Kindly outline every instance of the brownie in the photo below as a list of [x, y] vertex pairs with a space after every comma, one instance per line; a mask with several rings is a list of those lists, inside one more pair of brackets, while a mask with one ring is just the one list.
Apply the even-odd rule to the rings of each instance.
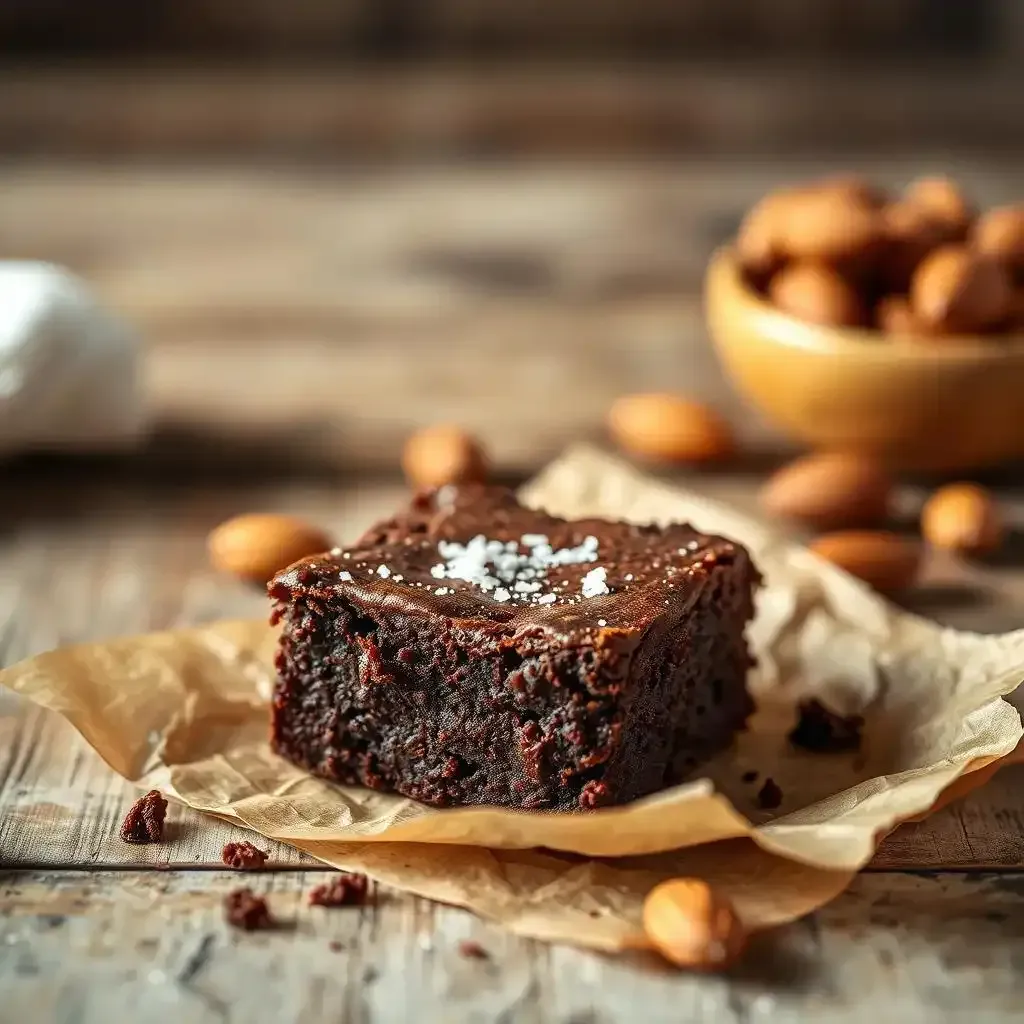
[[270, 583], [274, 623], [282, 623], [272, 715], [272, 746], [287, 759], [324, 778], [394, 792], [434, 806], [481, 804], [569, 810], [627, 802], [682, 780], [698, 764], [728, 745], [753, 708], [744, 682], [752, 661], [743, 636], [759, 576], [743, 546], [678, 524], [663, 528], [592, 519], [567, 521], [525, 508], [504, 488], [469, 485], [420, 493], [405, 510], [368, 531], [352, 548], [304, 559], [278, 574]]

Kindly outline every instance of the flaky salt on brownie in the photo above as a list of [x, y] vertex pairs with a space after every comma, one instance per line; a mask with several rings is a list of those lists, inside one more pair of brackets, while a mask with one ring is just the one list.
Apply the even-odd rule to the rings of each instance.
[[584, 809], [626, 802], [682, 780], [695, 766], [728, 745], [753, 708], [745, 684], [752, 661], [743, 636], [759, 576], [743, 546], [678, 524], [663, 528], [592, 519], [568, 522], [521, 506], [509, 490], [476, 485], [422, 493], [403, 512], [371, 529], [353, 547], [302, 560], [276, 576], [269, 588], [282, 629], [272, 714], [272, 746], [285, 757], [323, 778], [393, 792], [436, 806], [482, 803], [527, 808]]

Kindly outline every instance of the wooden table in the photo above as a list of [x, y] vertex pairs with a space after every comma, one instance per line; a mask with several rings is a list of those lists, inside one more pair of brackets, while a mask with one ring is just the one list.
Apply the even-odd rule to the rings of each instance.
[[[770, 461], [782, 447], [731, 398], [701, 335], [697, 291], [701, 261], [752, 194], [795, 169], [664, 165], [587, 170], [573, 167], [374, 174], [188, 167], [111, 172], [94, 166], [10, 166], [0, 171], [0, 235], [8, 252], [69, 262], [142, 329], [148, 341], [147, 380], [159, 427], [151, 446], [133, 457], [33, 460], [3, 469], [0, 511], [0, 665], [61, 644], [266, 611], [262, 596], [211, 574], [202, 544], [209, 527], [236, 511], [269, 507], [308, 516], [347, 539], [401, 499], [393, 469], [398, 439], [411, 424], [444, 415], [467, 423], [487, 440], [502, 474], [522, 477], [570, 438], [594, 434], [609, 399], [619, 390], [669, 383], [709, 396], [729, 412], [754, 450]], [[979, 793], [920, 824], [899, 828], [846, 894], [810, 918], [758, 940], [736, 976], [693, 978], [633, 957], [617, 959], [515, 939], [464, 913], [377, 888], [366, 908], [328, 912], [307, 908], [304, 896], [325, 871], [284, 846], [272, 848], [273, 872], [253, 879], [288, 926], [268, 934], [234, 934], [223, 922], [220, 898], [238, 880], [219, 866], [231, 828], [174, 807], [169, 845], [129, 848], [116, 839], [118, 824], [134, 796], [60, 719], [4, 696], [0, 713], [0, 1020], [99, 1022], [138, 1014], [150, 1021], [501, 1021], [505, 1022], [728, 1021], [1017, 1020], [1024, 972], [1024, 769], [1008, 768]], [[978, 568], [934, 560], [910, 606], [961, 628], [1004, 630], [1024, 624], [1024, 582], [1019, 543], [1010, 543], [1000, 562]], [[686, 481], [718, 497], [752, 507], [765, 460]], [[964, 169], [986, 201], [1014, 194], [1016, 168], [968, 165]], [[994, 478], [1013, 523], [1024, 524], [1024, 503], [1012, 474]], [[466, 959], [457, 948], [464, 937], [480, 942], [489, 959]], [[911, 481], [900, 496], [910, 516], [924, 491]], [[909, 168], [885, 165], [884, 176], [903, 177]]]

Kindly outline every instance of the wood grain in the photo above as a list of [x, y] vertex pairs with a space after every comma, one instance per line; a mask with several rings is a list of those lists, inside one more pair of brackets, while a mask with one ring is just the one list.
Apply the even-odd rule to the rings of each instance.
[[[0, 141], [6, 154], [119, 157], [261, 157], [272, 160], [518, 159], [523, 156], [652, 157], [705, 155], [766, 158], [786, 154], [940, 154], [940, 166], [955, 152], [1021, 153], [1020, 64], [996, 58], [987, 69], [971, 65], [910, 66], [905, 43], [899, 44], [900, 65], [847, 67], [839, 77], [821, 63], [821, 34], [804, 18], [818, 61], [769, 66], [745, 58], [741, 64], [711, 64], [705, 51], [700, 60], [643, 66], [636, 63], [571, 64], [549, 50], [546, 62], [454, 65], [441, 61], [402, 68], [312, 67], [170, 67], [164, 62], [43, 68], [8, 67], [0, 71]], [[750, 44], [753, 55], [767, 47], [777, 63], [780, 49], [794, 42], [794, 16], [784, 19], [778, 1], [770, 6], [777, 40]], [[1014, 26], [995, 37], [1013, 54], [1021, 36]], [[726, 38], [735, 40], [745, 18], [728, 18]], [[551, 11], [536, 23], [550, 37]], [[834, 27], [840, 38], [850, 40], [849, 28]]]
[[[768, 188], [835, 169], [828, 161], [788, 161], [453, 167], [383, 170], [184, 166], [123, 168], [9, 163], [0, 168], [0, 235], [7, 255], [60, 262], [82, 275], [104, 302], [138, 328], [146, 344], [144, 382], [152, 409], [157, 453], [178, 462], [319, 467], [323, 470], [394, 470], [402, 440], [411, 428], [441, 419], [457, 420], [481, 436], [500, 471], [530, 473], [570, 441], [601, 435], [605, 412], [616, 395], [632, 390], [679, 389], [716, 405], [730, 418], [752, 452], [773, 454], [787, 449], [735, 396], [722, 374], [704, 330], [699, 293], [707, 256], [733, 232], [744, 209]], [[946, 160], [941, 161], [984, 206], [1017, 198], [1020, 164]], [[880, 158], [852, 161], [885, 182], [905, 182], [930, 162]]]
[[[637, 957], [614, 958], [516, 940], [458, 910], [374, 890], [369, 906], [328, 911], [307, 906], [308, 893], [324, 874], [286, 872], [244, 877], [229, 872], [53, 872], [34, 870], [0, 876], [0, 977], [7, 1019], [101, 1024], [141, 1005], [153, 1024], [181, 1021], [297, 1021], [536, 1022], [622, 1022], [642, 1018], [657, 1024], [686, 1020], [791, 1021], [822, 1017], [855, 1023], [874, 1019], [925, 1022], [979, 1019], [995, 1022], [1017, 1020], [1024, 935], [1018, 925], [1024, 893], [1020, 878], [868, 874], [815, 917], [756, 939], [744, 964], [729, 979], [701, 978]], [[235, 933], [223, 922], [222, 898], [241, 881], [267, 896], [281, 927], [266, 933]], [[489, 956], [469, 959], [458, 952], [463, 940], [477, 941]]]

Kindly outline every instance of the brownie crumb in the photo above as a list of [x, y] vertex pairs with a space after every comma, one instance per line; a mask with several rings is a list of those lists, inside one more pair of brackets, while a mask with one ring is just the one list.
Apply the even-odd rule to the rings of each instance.
[[269, 929], [273, 927], [273, 921], [265, 898], [256, 895], [249, 888], [240, 888], [229, 893], [224, 902], [226, 920], [231, 926], [248, 931]]
[[158, 843], [163, 837], [163, 830], [167, 807], [167, 801], [158, 790], [152, 790], [134, 803], [128, 812], [120, 828], [120, 837], [124, 842], [136, 844]]
[[222, 860], [225, 865], [236, 870], [247, 871], [259, 870], [264, 866], [269, 854], [257, 848], [250, 841], [232, 842], [225, 845], [222, 852]]
[[741, 777], [743, 782], [749, 784], [755, 782], [759, 776], [759, 772], [755, 770], [747, 770]]
[[329, 943], [329, 947], [330, 951], [337, 953], [343, 951], [345, 947], [343, 943], [337, 940], [331, 940]]
[[775, 809], [780, 806], [783, 798], [783, 792], [773, 779], [769, 777], [765, 781], [757, 795], [757, 803], [760, 808], [767, 810]]
[[490, 955], [484, 947], [477, 942], [470, 940], [461, 940], [458, 946], [458, 950], [461, 956], [468, 959], [476, 959], [485, 960], [490, 958]]
[[859, 715], [844, 716], [832, 711], [815, 698], [800, 702], [798, 723], [788, 735], [791, 745], [816, 753], [839, 753], [859, 749], [862, 739], [863, 717]]
[[367, 876], [360, 874], [341, 873], [330, 881], [320, 885], [311, 891], [309, 898], [309, 906], [336, 907], [350, 905], [362, 905], [366, 901], [368, 885]]

